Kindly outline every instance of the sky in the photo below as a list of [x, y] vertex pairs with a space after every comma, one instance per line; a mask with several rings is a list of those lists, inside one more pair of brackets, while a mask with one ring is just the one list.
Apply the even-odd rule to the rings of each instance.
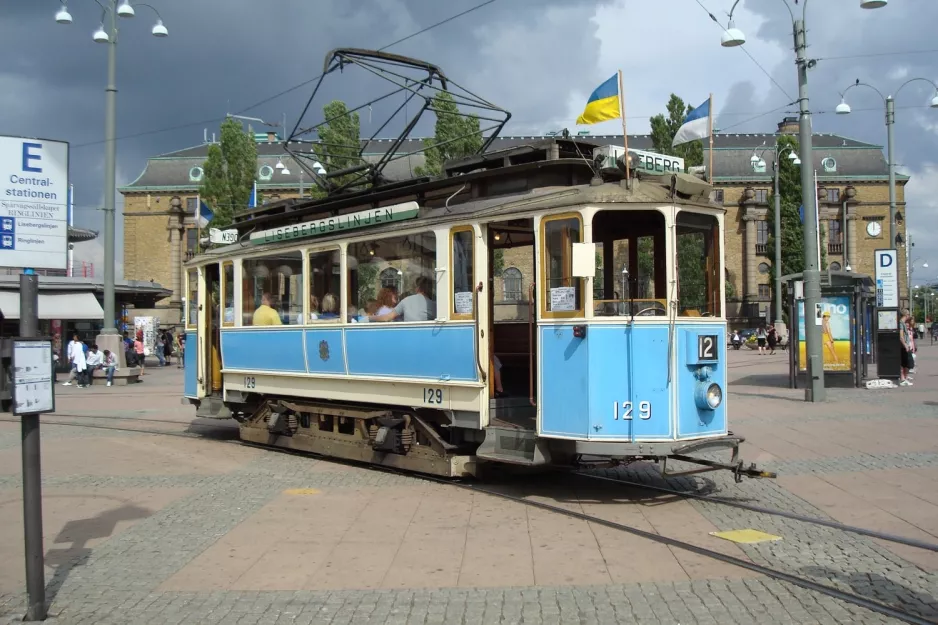
[[[743, 48], [722, 48], [719, 41], [733, 0], [497, 0], [387, 49], [439, 65], [451, 79], [513, 114], [505, 134], [535, 134], [564, 129], [621, 134], [620, 120], [578, 129], [574, 123], [591, 91], [619, 69], [624, 71], [628, 133], [647, 134], [650, 117], [663, 111], [671, 92], [696, 106], [713, 94], [717, 129], [738, 132], [773, 132], [782, 116], [796, 111], [797, 85], [790, 15], [783, 0], [741, 0], [734, 13], [735, 24], [748, 38]], [[150, 0], [170, 32], [166, 39], [149, 35], [156, 15], [140, 5], [134, 18], [122, 21], [118, 49], [118, 186], [130, 183], [142, 172], [148, 157], [202, 143], [203, 132], [215, 133], [226, 112], [295, 123], [312, 91], [312, 84], [275, 96], [320, 74], [326, 52], [337, 47], [380, 48], [475, 6], [484, 0], [315, 0], [281, 0], [260, 4], [251, 0]], [[76, 226], [103, 229], [104, 97], [107, 48], [90, 37], [101, 22], [101, 8], [92, 0], [69, 0], [72, 25], [55, 24], [56, 0], [0, 0], [0, 133], [65, 140], [71, 143], [71, 181], [75, 185]], [[885, 146], [884, 102], [874, 89], [854, 88], [846, 96], [854, 112], [846, 117], [832, 114], [842, 91], [858, 79], [889, 95], [912, 77], [938, 82], [938, 55], [931, 31], [938, 20], [936, 0], [894, 0], [881, 10], [862, 10], [857, 0], [786, 0], [799, 16], [806, 1], [809, 56], [819, 61], [809, 73], [809, 95], [815, 132], [834, 133]], [[899, 171], [912, 177], [907, 189], [907, 218], [912, 241], [913, 283], [938, 282], [938, 240], [932, 235], [938, 214], [938, 109], [927, 108], [936, 89], [921, 80], [906, 85], [896, 97], [895, 153]], [[357, 69], [327, 77], [313, 110], [338, 97], [355, 106], [389, 90]], [[76, 246], [76, 259], [102, 267], [103, 239]], [[362, 135], [373, 133], [383, 120], [380, 107], [362, 114]], [[122, 276], [122, 220], [118, 214], [118, 277]], [[432, 133], [431, 119], [417, 131]]]

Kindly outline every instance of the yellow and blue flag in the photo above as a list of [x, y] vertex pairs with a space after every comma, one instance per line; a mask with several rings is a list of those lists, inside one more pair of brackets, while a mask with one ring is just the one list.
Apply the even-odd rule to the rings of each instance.
[[620, 117], [620, 106], [618, 82], [618, 75], [614, 75], [595, 89], [589, 98], [583, 113], [577, 119], [576, 124], [592, 124]]

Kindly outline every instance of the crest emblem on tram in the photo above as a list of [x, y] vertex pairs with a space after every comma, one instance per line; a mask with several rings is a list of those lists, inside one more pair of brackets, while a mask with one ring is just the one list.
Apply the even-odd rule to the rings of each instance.
[[326, 340], [322, 340], [319, 345], [319, 354], [320, 358], [324, 361], [328, 360], [330, 356], [329, 349], [329, 345]]

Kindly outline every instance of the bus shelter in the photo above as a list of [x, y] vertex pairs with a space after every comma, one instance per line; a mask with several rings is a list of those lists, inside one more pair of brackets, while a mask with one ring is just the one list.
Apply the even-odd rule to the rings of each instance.
[[805, 323], [814, 323], [821, 327], [822, 343], [821, 347], [826, 387], [862, 387], [867, 376], [869, 364], [874, 362], [876, 336], [875, 331], [876, 306], [875, 283], [869, 275], [852, 272], [827, 270], [821, 273], [821, 300], [814, 311], [810, 311], [806, 319], [803, 295], [803, 277], [801, 273], [783, 276], [782, 280], [787, 286], [787, 307], [791, 322], [789, 358], [789, 376], [790, 388], [799, 388], [805, 385], [807, 370]]

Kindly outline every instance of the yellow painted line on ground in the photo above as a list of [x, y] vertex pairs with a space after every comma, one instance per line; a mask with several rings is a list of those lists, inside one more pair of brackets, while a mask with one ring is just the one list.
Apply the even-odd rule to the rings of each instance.
[[295, 488], [283, 491], [283, 494], [288, 495], [315, 495], [320, 494], [320, 490], [313, 488]]
[[781, 540], [782, 537], [751, 529], [742, 529], [738, 530], [733, 530], [718, 532], [710, 532], [710, 535], [737, 543], [746, 544], [754, 544], [764, 542]]

